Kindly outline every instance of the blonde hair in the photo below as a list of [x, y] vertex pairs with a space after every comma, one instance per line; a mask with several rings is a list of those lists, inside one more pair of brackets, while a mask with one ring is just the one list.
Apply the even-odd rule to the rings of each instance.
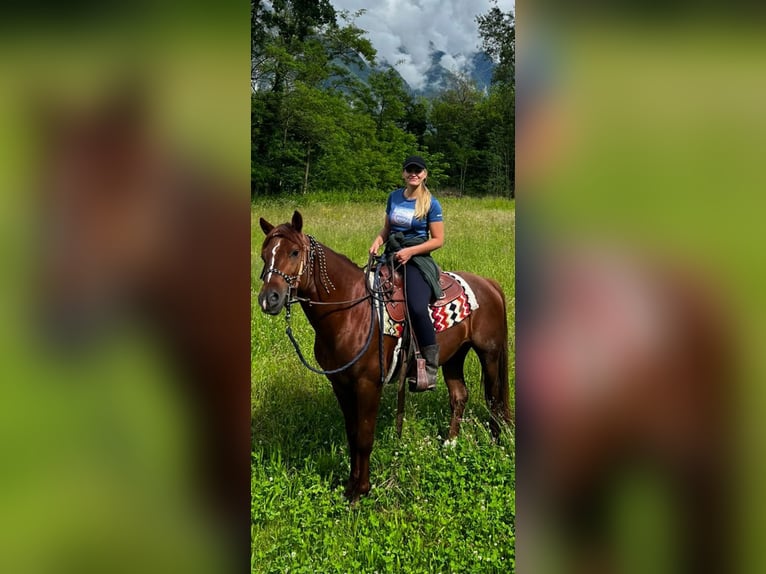
[[421, 182], [420, 189], [417, 194], [415, 208], [415, 217], [421, 220], [425, 219], [427, 216], [431, 206], [431, 194], [424, 182]]

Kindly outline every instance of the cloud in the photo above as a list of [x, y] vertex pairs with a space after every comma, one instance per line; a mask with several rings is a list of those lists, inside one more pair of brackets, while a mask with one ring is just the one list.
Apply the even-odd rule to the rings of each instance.
[[[356, 25], [367, 31], [367, 35], [378, 53], [378, 59], [393, 65], [409, 85], [416, 89], [423, 87], [425, 80], [424, 75], [431, 64], [431, 53], [435, 50], [446, 52], [440, 64], [451, 71], [463, 69], [468, 64], [470, 55], [478, 51], [481, 43], [475, 17], [488, 12], [492, 6], [489, 0], [379, 0], [371, 6], [368, 0], [331, 0], [337, 10], [347, 10], [351, 12], [364, 8], [367, 12], [356, 20]], [[515, 8], [515, 0], [499, 0], [498, 5], [504, 12]]]

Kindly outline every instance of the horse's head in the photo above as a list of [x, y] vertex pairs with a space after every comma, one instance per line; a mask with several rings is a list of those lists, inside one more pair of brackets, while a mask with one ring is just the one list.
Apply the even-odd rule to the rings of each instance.
[[295, 210], [291, 222], [280, 225], [276, 227], [262, 218], [260, 220], [260, 226], [266, 235], [261, 252], [261, 257], [264, 263], [264, 267], [261, 276], [263, 283], [258, 297], [259, 305], [263, 312], [274, 315], [278, 314], [286, 304], [290, 288], [297, 288], [307, 270], [310, 247], [308, 239], [302, 232], [302, 215]]
[[87, 334], [89, 339], [124, 308], [135, 301], [138, 283], [146, 281], [149, 267], [157, 268], [157, 261], [169, 243], [169, 209], [156, 150], [142, 102], [132, 94], [123, 94], [101, 106], [77, 112], [50, 113], [43, 117], [40, 194], [42, 211], [41, 276], [43, 321], [56, 341], [72, 342]]

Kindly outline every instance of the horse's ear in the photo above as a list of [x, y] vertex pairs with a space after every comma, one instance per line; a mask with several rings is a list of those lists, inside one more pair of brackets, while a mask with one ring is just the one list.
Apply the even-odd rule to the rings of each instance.
[[301, 214], [296, 210], [293, 215], [291, 224], [294, 229], [298, 232], [302, 231], [303, 220]]
[[274, 226], [261, 217], [260, 220], [260, 225], [264, 233], [264, 234], [268, 235], [274, 227]]

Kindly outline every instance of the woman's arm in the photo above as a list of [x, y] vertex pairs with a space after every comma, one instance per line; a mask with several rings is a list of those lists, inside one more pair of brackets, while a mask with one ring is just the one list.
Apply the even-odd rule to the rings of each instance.
[[385, 222], [383, 227], [378, 234], [374, 240], [369, 250], [371, 254], [376, 254], [382, 245], [387, 241], [390, 231], [390, 225], [388, 215], [386, 215]]

